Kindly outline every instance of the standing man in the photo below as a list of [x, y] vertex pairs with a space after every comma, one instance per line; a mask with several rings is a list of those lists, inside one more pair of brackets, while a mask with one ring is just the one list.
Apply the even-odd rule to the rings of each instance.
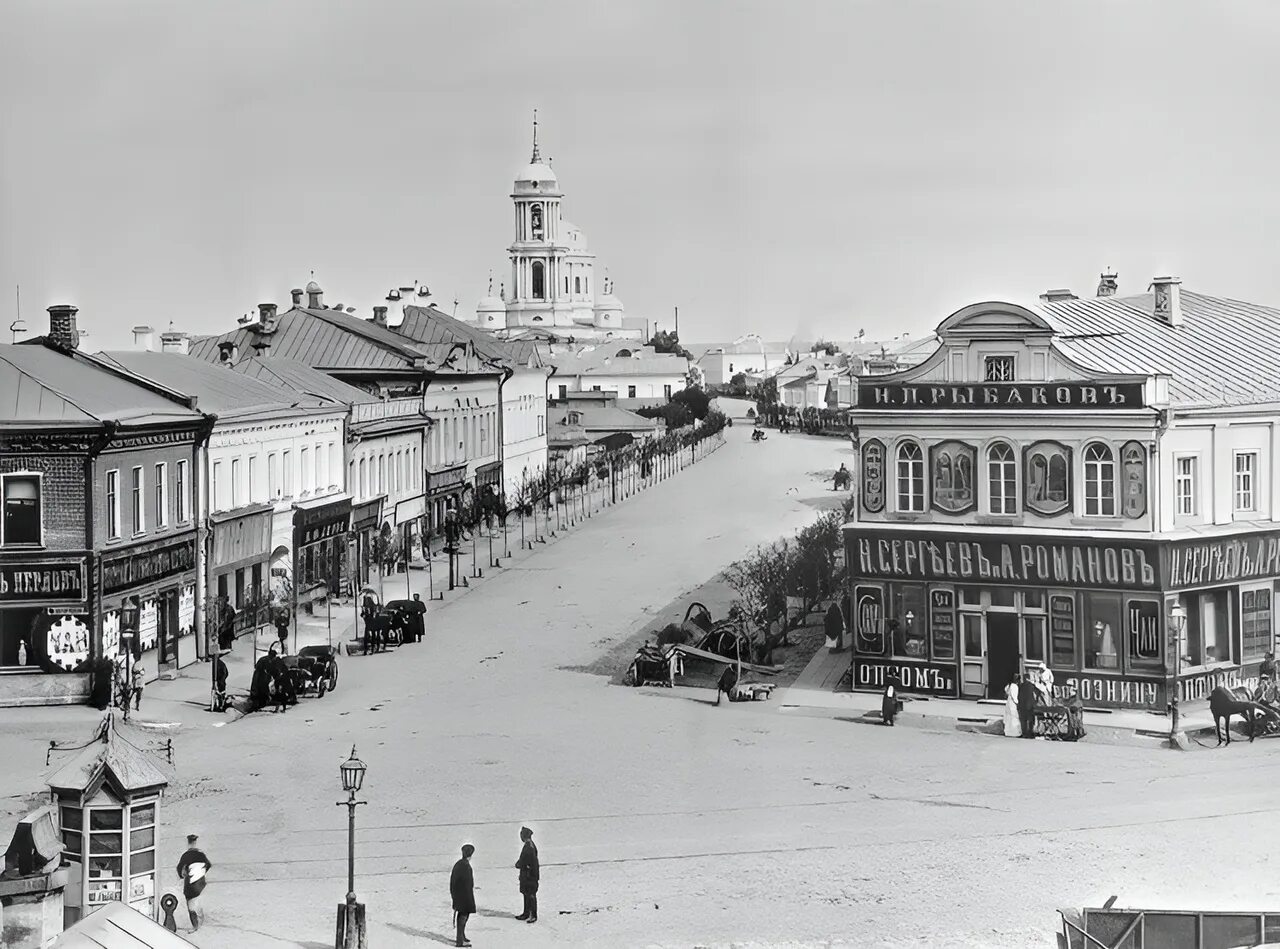
[[523, 913], [515, 918], [534, 924], [537, 920], [537, 894], [540, 876], [540, 866], [537, 848], [532, 839], [533, 833], [527, 826], [520, 829], [520, 837], [523, 842], [523, 847], [515, 866], [519, 871], [519, 887], [524, 902]]
[[225, 595], [219, 595], [218, 600], [219, 634], [219, 646], [221, 650], [230, 651], [233, 647], [235, 639], [235, 630], [236, 612]]
[[188, 910], [193, 932], [199, 929], [203, 915], [200, 898], [206, 884], [206, 875], [211, 866], [209, 859], [197, 846], [198, 838], [194, 833], [187, 836], [188, 848], [181, 858], [177, 866], [177, 873], [183, 881], [183, 894], [188, 906]]
[[839, 652], [843, 647], [844, 618], [840, 606], [837, 601], [833, 600], [824, 616], [824, 630], [827, 641], [826, 645], [832, 651]]
[[1034, 709], [1037, 703], [1037, 688], [1033, 683], [1030, 676], [1024, 673], [1021, 677], [1018, 688], [1018, 712], [1022, 737], [1028, 739], [1034, 739]]
[[450, 890], [456, 923], [456, 947], [472, 946], [465, 933], [468, 917], [476, 912], [476, 906], [474, 898], [474, 880], [470, 859], [476, 849], [469, 843], [462, 846], [461, 850], [462, 858], [455, 863], [452, 870], [450, 882]]
[[290, 615], [287, 607], [279, 606], [275, 612], [274, 624], [276, 628], [279, 644], [279, 654], [283, 656], [288, 654], [287, 640], [288, 638]]

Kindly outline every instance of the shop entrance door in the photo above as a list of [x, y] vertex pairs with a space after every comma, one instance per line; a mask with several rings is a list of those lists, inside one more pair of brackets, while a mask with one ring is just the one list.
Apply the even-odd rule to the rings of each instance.
[[987, 698], [1003, 699], [1006, 685], [1020, 672], [1020, 658], [1018, 638], [1018, 616], [1012, 613], [1001, 613], [992, 611], [988, 613], [986, 634], [987, 646]]
[[962, 697], [976, 699], [984, 696], [986, 687], [985, 662], [985, 616], [980, 612], [962, 612], [960, 616], [961, 624], [962, 656], [962, 674], [961, 693]]
[[158, 594], [156, 606], [157, 634], [157, 672], [170, 671], [177, 665], [178, 618], [177, 616], [178, 600], [176, 590]]

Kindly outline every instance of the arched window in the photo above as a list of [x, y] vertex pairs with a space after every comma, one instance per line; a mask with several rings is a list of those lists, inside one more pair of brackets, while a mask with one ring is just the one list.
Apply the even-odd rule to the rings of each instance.
[[1017, 484], [1016, 465], [1013, 451], [1007, 444], [997, 443], [989, 448], [987, 456], [990, 513], [1000, 515], [1008, 515], [1016, 513], [1017, 505]]
[[581, 277], [574, 276], [574, 294], [581, 294]]
[[534, 261], [531, 266], [532, 286], [532, 291], [531, 295], [533, 299], [542, 300], [545, 298], [545, 267], [542, 261]]
[[1116, 516], [1116, 497], [1115, 486], [1116, 474], [1114, 456], [1111, 448], [1103, 443], [1096, 442], [1088, 445], [1084, 453], [1084, 503], [1086, 516]]
[[919, 445], [913, 442], [904, 442], [899, 446], [897, 454], [897, 510], [903, 512], [924, 512], [924, 462], [922, 450]]

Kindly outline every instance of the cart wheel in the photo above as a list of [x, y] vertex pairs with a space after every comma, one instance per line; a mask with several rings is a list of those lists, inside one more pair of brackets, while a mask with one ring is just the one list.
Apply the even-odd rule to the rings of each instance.
[[633, 660], [624, 675], [624, 683], [638, 688], [642, 683], [639, 676], [638, 666], [637, 662]]
[[327, 689], [327, 682], [323, 679], [319, 681], [317, 688], [317, 698], [322, 698], [325, 696]]
[[336, 689], [338, 678], [338, 665], [336, 661], [334, 661], [331, 666], [327, 682], [328, 691], [332, 691]]

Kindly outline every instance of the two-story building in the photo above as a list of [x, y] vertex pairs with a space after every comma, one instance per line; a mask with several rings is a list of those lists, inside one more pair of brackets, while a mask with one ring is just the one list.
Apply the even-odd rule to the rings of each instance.
[[947, 696], [997, 697], [1028, 662], [1044, 662], [1054, 673], [1059, 691], [1075, 690], [1087, 704], [1164, 710], [1174, 690], [1181, 701], [1202, 698], [1217, 684], [1249, 680], [1275, 641], [1274, 599], [1280, 577], [1280, 310], [1182, 290], [1175, 278], [1156, 278], [1150, 293], [1118, 298], [1106, 279], [1093, 300], [1054, 290], [1033, 306], [990, 301], [966, 307], [941, 321], [935, 353], [910, 370], [856, 380], [855, 436], [860, 449], [856, 519], [844, 528], [854, 614], [853, 687], [878, 690], [892, 669], [907, 690]]
[[570, 392], [613, 391], [622, 399], [667, 399], [686, 387], [689, 362], [685, 357], [669, 353], [657, 353], [652, 347], [615, 342], [602, 344], [581, 348], [575, 352], [553, 356], [551, 362], [555, 369], [554, 377], [548, 382], [549, 398], [564, 399]]

